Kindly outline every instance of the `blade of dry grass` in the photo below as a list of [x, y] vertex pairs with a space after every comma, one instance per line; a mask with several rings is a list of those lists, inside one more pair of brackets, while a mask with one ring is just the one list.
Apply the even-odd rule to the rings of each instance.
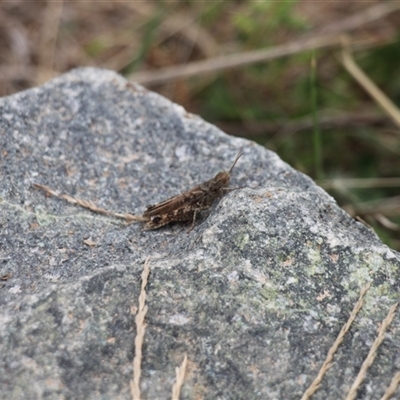
[[329, 350], [327, 356], [320, 369], [317, 376], [301, 397], [301, 400], [306, 400], [310, 398], [318, 389], [323, 378], [326, 373], [330, 368], [332, 364], [333, 357], [340, 345], [343, 341], [346, 334], [350, 328], [355, 318], [362, 307], [363, 303], [363, 299], [366, 293], [370, 287], [370, 283], [362, 288], [360, 293], [359, 298], [354, 307], [346, 323], [342, 328], [337, 337], [335, 341]]
[[47, 194], [64, 200], [71, 204], [78, 205], [86, 209], [88, 209], [96, 213], [104, 215], [111, 216], [116, 218], [123, 219], [130, 223], [133, 222], [145, 222], [149, 219], [138, 215], [134, 215], [127, 213], [118, 213], [107, 210], [99, 207], [91, 201], [79, 199], [66, 194], [61, 194], [47, 186], [35, 183], [33, 185], [34, 187], [43, 191]]
[[[199, 48], [205, 57], [211, 57], [218, 53], [218, 43], [212, 35], [198, 23], [199, 16], [189, 13], [181, 11], [182, 12], [175, 12], [171, 15], [168, 15], [160, 24], [161, 37], [156, 39], [153, 45], [157, 45], [161, 42], [179, 33], [181, 35], [189, 42]], [[149, 18], [156, 13], [156, 8], [154, 4], [129, 2], [127, 6], [145, 17]]]
[[[345, 68], [373, 99], [392, 119], [395, 124], [400, 128], [400, 112], [396, 105], [389, 99], [386, 95], [358, 66], [351, 55], [350, 48], [345, 41], [348, 39], [344, 39], [344, 44], [341, 56], [341, 61]], [[398, 133], [400, 134], [400, 130]]]
[[[137, 72], [129, 75], [128, 78], [133, 81], [143, 84], [151, 84], [160, 83], [175, 79], [214, 72], [229, 68], [239, 67], [259, 62], [263, 62], [282, 57], [313, 49], [332, 47], [339, 46], [341, 42], [338, 34], [352, 30], [372, 21], [383, 17], [400, 9], [400, 5], [392, 3], [381, 4], [375, 5], [360, 13], [349, 18], [333, 24], [331, 29], [325, 28], [328, 34], [320, 34], [316, 32], [300, 40], [271, 48], [222, 56], [183, 65], [178, 65], [150, 71]], [[362, 42], [369, 42], [367, 39]]]
[[373, 215], [374, 219], [378, 222], [383, 226], [388, 229], [395, 231], [400, 231], [400, 225], [397, 224], [393, 222], [381, 214], [378, 213]]
[[391, 382], [381, 399], [382, 400], [388, 400], [393, 397], [393, 396], [395, 393], [400, 382], [400, 372], [397, 372], [393, 377]]
[[148, 308], [145, 304], [146, 298], [146, 292], [145, 290], [150, 272], [149, 262], [149, 258], [147, 258], [144, 264], [143, 271], [141, 277], [142, 282], [141, 285], [141, 291], [139, 297], [139, 305], [136, 317], [135, 318], [136, 327], [135, 348], [135, 356], [133, 362], [133, 378], [130, 382], [131, 397], [135, 400], [140, 400], [141, 395], [140, 388], [141, 367], [142, 353], [142, 348], [144, 337], [146, 325], [144, 321]]
[[[243, 126], [237, 124], [237, 122], [218, 122], [217, 126], [232, 135], [247, 137], [265, 137], [269, 139], [268, 145], [273, 137], [273, 141], [281, 140], [282, 142], [288, 140], [288, 138], [297, 133], [304, 130], [311, 130], [313, 127], [313, 119], [306, 115], [306, 117], [298, 118], [292, 120], [284, 119], [277, 119], [272, 122], [268, 120], [248, 120], [243, 121]], [[329, 129], [333, 128], [338, 129], [353, 127], [379, 125], [387, 124], [389, 120], [387, 116], [379, 112], [379, 114], [374, 110], [346, 113], [348, 112], [334, 113], [330, 111], [319, 110], [319, 123], [321, 127]]]
[[383, 320], [378, 333], [377, 337], [373, 343], [367, 356], [363, 363], [359, 372], [349, 391], [347, 395], [346, 400], [353, 400], [357, 397], [357, 392], [365, 377], [368, 369], [373, 363], [377, 353], [377, 351], [384, 339], [385, 333], [387, 329], [393, 320], [398, 303], [395, 303], [390, 309], [387, 317]]
[[263, 62], [289, 55], [312, 49], [339, 46], [339, 38], [330, 36], [326, 38], [316, 37], [301, 41], [297, 41], [284, 45], [266, 49], [246, 52], [216, 57], [183, 65], [177, 65], [160, 69], [153, 71], [146, 71], [138, 72], [128, 75], [129, 80], [143, 84], [156, 84], [165, 82], [179, 78], [183, 78], [191, 76], [212, 73], [229, 68], [239, 67], [259, 62]]
[[183, 384], [186, 370], [187, 362], [187, 355], [185, 354], [183, 361], [180, 367], [176, 367], [176, 381], [173, 386], [172, 391], [172, 400], [179, 400], [179, 399], [181, 388]]
[[381, 199], [355, 203], [356, 204], [347, 204], [342, 206], [343, 209], [351, 215], [364, 215], [362, 216], [370, 215], [381, 214], [387, 217], [392, 216], [400, 216], [400, 196], [394, 196], [387, 198]]
[[341, 20], [334, 21], [321, 29], [321, 33], [340, 33], [356, 29], [365, 25], [368, 23], [375, 21], [384, 17], [387, 15], [400, 9], [400, 5], [393, 2], [392, 3], [378, 4], [373, 5], [369, 7], [358, 13]]
[[46, 9], [44, 13], [43, 22], [41, 32], [41, 37], [38, 52], [37, 84], [42, 84], [54, 76], [53, 72], [55, 51], [58, 32], [62, 9], [63, 7], [63, 0], [58, 1], [48, 1]]
[[390, 187], [400, 187], [400, 177], [393, 177], [391, 178], [346, 178], [326, 179], [317, 181], [318, 185], [319, 185], [325, 189], [356, 188], [367, 188]]

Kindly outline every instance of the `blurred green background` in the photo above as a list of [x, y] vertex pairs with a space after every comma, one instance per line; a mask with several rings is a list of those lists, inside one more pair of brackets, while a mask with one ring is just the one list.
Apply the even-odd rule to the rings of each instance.
[[[298, 51], [256, 63], [247, 62], [233, 68], [213, 69], [214, 58], [237, 54], [246, 61], [249, 51], [274, 48], [317, 38], [323, 39], [329, 34], [347, 34], [353, 45], [353, 55], [357, 64], [396, 105], [400, 106], [400, 11], [385, 9], [390, 3], [379, 1], [358, 2], [264, 1], [186, 1], [127, 2], [9, 2], [0, 4], [0, 95], [5, 96], [37, 85], [77, 66], [96, 66], [117, 71], [129, 78], [141, 82], [142, 72], [154, 72], [144, 85], [201, 116], [229, 134], [248, 138], [278, 153], [281, 158], [297, 169], [309, 175], [333, 195], [347, 212], [371, 225], [385, 243], [400, 251], [400, 127], [393, 120], [344, 68], [340, 60], [341, 44], [303, 51], [300, 44]], [[158, 82], [151, 77], [170, 66], [187, 66], [205, 60], [210, 67], [207, 73], [201, 71], [189, 77], [184, 75]]]

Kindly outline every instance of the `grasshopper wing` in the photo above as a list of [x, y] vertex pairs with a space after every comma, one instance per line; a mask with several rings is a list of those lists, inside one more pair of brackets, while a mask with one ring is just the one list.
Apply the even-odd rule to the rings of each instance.
[[188, 191], [176, 196], [170, 198], [154, 205], [148, 206], [146, 210], [143, 214], [143, 217], [149, 217], [166, 214], [170, 212], [191, 204], [194, 204], [203, 198], [207, 193], [202, 189], [200, 185]]

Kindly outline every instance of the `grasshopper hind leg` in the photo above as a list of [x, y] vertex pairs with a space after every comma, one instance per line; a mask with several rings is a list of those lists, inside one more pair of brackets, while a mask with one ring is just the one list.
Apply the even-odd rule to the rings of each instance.
[[188, 231], [186, 232], [189, 233], [194, 229], [194, 228], [196, 220], [196, 217], [198, 212], [196, 210], [193, 212], [193, 216], [192, 223]]

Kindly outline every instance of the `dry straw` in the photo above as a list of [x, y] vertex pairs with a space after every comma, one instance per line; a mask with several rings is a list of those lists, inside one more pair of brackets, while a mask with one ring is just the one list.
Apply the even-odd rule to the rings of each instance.
[[142, 216], [134, 215], [127, 213], [118, 213], [106, 210], [97, 206], [96, 204], [89, 200], [84, 200], [77, 198], [71, 196], [67, 194], [61, 194], [47, 186], [36, 183], [33, 184], [34, 187], [43, 191], [47, 194], [64, 200], [71, 204], [78, 205], [86, 209], [88, 209], [96, 213], [104, 215], [111, 216], [116, 218], [123, 219], [127, 222], [143, 222], [148, 221], [148, 218], [143, 218]]
[[365, 377], [368, 369], [373, 363], [377, 353], [377, 351], [384, 339], [385, 333], [387, 329], [393, 320], [398, 303], [396, 303], [391, 307], [387, 316], [382, 322], [377, 337], [373, 343], [367, 356], [362, 365], [360, 370], [349, 391], [347, 395], [346, 400], [353, 400], [357, 397], [357, 392]]
[[141, 291], [139, 297], [139, 305], [136, 317], [135, 316], [136, 330], [136, 334], [134, 346], [135, 348], [135, 356], [133, 362], [133, 378], [130, 382], [131, 395], [134, 400], [140, 400], [141, 395], [140, 388], [141, 367], [142, 355], [142, 348], [144, 337], [146, 325], [144, 321], [148, 309], [145, 304], [146, 296], [146, 292], [145, 290], [147, 283], [150, 271], [149, 262], [149, 257], [145, 262], [143, 270], [141, 277], [142, 282], [141, 287]]
[[306, 391], [304, 393], [301, 400], [306, 400], [310, 398], [317, 391], [324, 376], [329, 369], [332, 365], [333, 357], [340, 345], [343, 341], [346, 334], [349, 330], [356, 316], [362, 307], [363, 303], [363, 299], [366, 293], [370, 287], [370, 283], [362, 288], [359, 298], [352, 311], [346, 323], [342, 328], [339, 334], [331, 348], [329, 349], [328, 354], [320, 369], [317, 376]]
[[185, 354], [183, 361], [180, 367], [176, 367], [176, 381], [173, 386], [172, 391], [172, 400], [179, 400], [179, 399], [181, 388], [183, 384], [186, 370], [187, 362], [187, 355]]

